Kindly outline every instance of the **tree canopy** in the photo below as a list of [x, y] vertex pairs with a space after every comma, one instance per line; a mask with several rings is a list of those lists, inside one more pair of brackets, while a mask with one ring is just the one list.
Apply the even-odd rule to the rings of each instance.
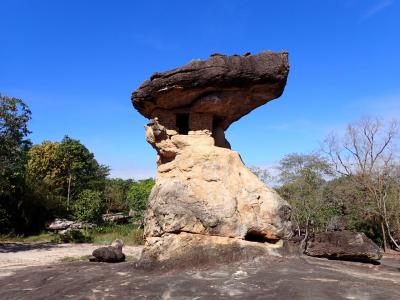
[[105, 179], [109, 171], [108, 167], [100, 164], [96, 161], [93, 154], [82, 144], [78, 141], [65, 136], [61, 142], [56, 142], [46, 141], [41, 144], [33, 146], [28, 152], [27, 173], [28, 179], [31, 184], [41, 186], [51, 195], [65, 198], [67, 202], [65, 207], [69, 207], [69, 200], [77, 195], [84, 189], [103, 190], [105, 185]]
[[15, 181], [19, 181], [23, 175], [25, 154], [31, 143], [28, 137], [30, 132], [28, 129], [28, 122], [31, 117], [31, 112], [25, 103], [21, 99], [7, 97], [0, 94], [0, 195], [8, 194], [9, 195], [14, 192], [17, 186]]

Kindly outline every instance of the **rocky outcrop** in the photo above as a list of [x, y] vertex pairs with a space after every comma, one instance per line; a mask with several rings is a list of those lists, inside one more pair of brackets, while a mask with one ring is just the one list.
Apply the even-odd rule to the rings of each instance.
[[363, 233], [344, 231], [334, 231], [319, 233], [314, 236], [307, 242], [305, 254], [310, 256], [321, 257], [332, 259], [357, 261], [366, 262], [376, 261], [382, 258], [383, 252], [381, 248], [379, 247]]
[[249, 257], [249, 253], [266, 253], [272, 245], [289, 236], [291, 227], [290, 218], [291, 208], [275, 191], [264, 185], [243, 163], [238, 153], [229, 149], [229, 142], [225, 139], [224, 130], [233, 122], [257, 107], [282, 94], [288, 72], [287, 53], [265, 52], [257, 55], [235, 56], [214, 55], [206, 61], [195, 61], [184, 67], [167, 72], [154, 74], [151, 80], [144, 83], [132, 96], [134, 105], [144, 116], [152, 118], [146, 127], [146, 139], [157, 152], [157, 174], [156, 183], [151, 193], [145, 219], [145, 233], [146, 242], [142, 261], [165, 261], [173, 259], [191, 260], [195, 253], [202, 253], [205, 257], [199, 260], [205, 261], [216, 253], [223, 253], [227, 257], [237, 250], [241, 253], [231, 258]]
[[243, 164], [238, 153], [224, 148], [214, 147], [212, 137], [202, 136], [188, 136], [176, 135], [171, 138], [170, 142], [169, 151], [177, 153], [175, 159], [159, 166], [156, 183], [150, 195], [148, 208], [145, 219], [145, 236], [159, 237], [166, 233], [172, 233], [189, 232], [189, 233], [274, 242], [289, 234], [289, 227], [290, 207], [275, 191], [267, 187], [249, 170]]
[[226, 130], [231, 123], [237, 120], [259, 106], [280, 96], [283, 92], [289, 71], [288, 56], [287, 52], [274, 53], [269, 50], [256, 55], [247, 54], [243, 56], [236, 55], [230, 56], [215, 54], [206, 60], [194, 60], [184, 66], [170, 71], [153, 74], [150, 80], [145, 81], [132, 95], [132, 102], [135, 108], [143, 115], [148, 118], [154, 118], [153, 112], [159, 110], [172, 110], [190, 108], [191, 112], [212, 114], [217, 117], [221, 127]]
[[[213, 138], [205, 135], [175, 135], [171, 137], [164, 135], [166, 139], [155, 142], [155, 146], [164, 158], [169, 157], [170, 161], [159, 164], [156, 183], [151, 193], [145, 219], [146, 250], [144, 254], [159, 261], [178, 254], [177, 247], [170, 247], [171, 241], [175, 235], [177, 240], [181, 240], [181, 233], [187, 233], [192, 235], [185, 235], [185, 243], [174, 242], [184, 248], [179, 251], [187, 252], [189, 245], [199, 244], [198, 240], [209, 236], [230, 238], [218, 244], [218, 248], [223, 248], [229, 252], [244, 240], [265, 243], [264, 254], [268, 247], [267, 243], [273, 243], [290, 236], [290, 216], [291, 208], [275, 191], [267, 187], [248, 169], [244, 165], [238, 153], [228, 149], [214, 146]], [[148, 142], [153, 143], [155, 134], [153, 127], [147, 127]], [[181, 259], [185, 257], [178, 255]]]
[[102, 217], [102, 220], [106, 222], [106, 221], [110, 222], [119, 223], [127, 223], [131, 217], [121, 212], [117, 213], [110, 213], [102, 214], [101, 219]]
[[219, 264], [224, 264], [244, 260], [252, 260], [260, 256], [279, 257], [282, 245], [281, 241], [275, 244], [261, 243], [256, 243], [244, 240], [226, 237], [201, 235], [202, 234], [192, 234], [183, 232], [179, 234], [165, 234], [162, 238], [152, 237], [148, 238], [140, 259], [136, 266], [140, 268], [160, 270], [161, 269], [184, 269], [200, 267], [208, 267]]
[[47, 230], [57, 233], [61, 235], [65, 234], [73, 230], [78, 231], [82, 230], [96, 227], [96, 224], [85, 222], [77, 221], [73, 221], [65, 219], [61, 219], [57, 218], [55, 220], [49, 223], [45, 226]]

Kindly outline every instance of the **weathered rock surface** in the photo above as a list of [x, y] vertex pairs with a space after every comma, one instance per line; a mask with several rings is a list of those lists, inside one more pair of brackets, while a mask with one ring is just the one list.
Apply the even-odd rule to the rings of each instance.
[[376, 244], [363, 233], [352, 232], [348, 231], [331, 231], [317, 234], [309, 240], [308, 240], [305, 252], [308, 256], [323, 257], [333, 259], [359, 261], [368, 262], [378, 260], [382, 258], [383, 252]]
[[[200, 253], [204, 255], [197, 260], [205, 261], [217, 258], [221, 252], [226, 257], [237, 259], [268, 252], [268, 245], [262, 243], [275, 243], [291, 234], [290, 218], [291, 208], [275, 191], [267, 187], [251, 171], [246, 168], [237, 152], [230, 150], [229, 142], [225, 138], [224, 131], [233, 122], [257, 107], [282, 94], [289, 68], [286, 53], [265, 52], [257, 55], [237, 56], [215, 55], [205, 61], [195, 61], [186, 66], [167, 72], [154, 74], [151, 80], [144, 83], [132, 96], [134, 106], [146, 117], [152, 118], [146, 127], [146, 139], [158, 153], [157, 162], [158, 166], [156, 183], [151, 193], [145, 219], [145, 236], [146, 240], [143, 261], [164, 262], [179, 259], [181, 263], [189, 262]], [[237, 251], [237, 255], [228, 254]]]
[[282, 246], [282, 241], [275, 244], [263, 243], [256, 243], [244, 240], [226, 237], [214, 236], [209, 236], [198, 234], [192, 234], [183, 232], [179, 234], [166, 234], [161, 237], [149, 237], [143, 250], [140, 260], [137, 267], [147, 269], [186, 269], [230, 263], [237, 261], [250, 261], [258, 257], [267, 255], [270, 256], [280, 256], [279, 251]]
[[111, 246], [105, 247], [101, 247], [96, 249], [92, 252], [92, 256], [88, 257], [91, 262], [102, 262], [115, 263], [125, 261], [125, 256], [122, 250], [123, 245], [122, 241], [118, 240], [116, 240]]
[[182, 67], [166, 72], [153, 74], [150, 80], [145, 81], [132, 95], [132, 101], [135, 108], [147, 118], [153, 118], [153, 111], [158, 109], [169, 110], [190, 107], [192, 112], [203, 113], [210, 113], [218, 117], [222, 127], [225, 131], [230, 124], [257, 107], [280, 96], [283, 92], [289, 71], [288, 52], [275, 53], [270, 51], [266, 51], [258, 54], [241, 56], [237, 55], [229, 56], [217, 54], [213, 55], [207, 60], [194, 60]]
[[46, 224], [46, 229], [57, 232], [68, 229], [77, 229], [92, 228], [96, 226], [95, 224], [86, 222], [77, 221], [73, 221], [65, 219], [60, 219], [56, 218], [55, 220], [50, 223]]
[[64, 230], [68, 228], [73, 224], [76, 222], [64, 219], [60, 219], [56, 218], [55, 220], [50, 223], [46, 224], [46, 229], [53, 231], [55, 231]]
[[149, 271], [135, 268], [134, 263], [104, 264], [95, 264], [87, 262], [78, 262], [54, 264], [43, 267], [35, 267], [22, 269], [9, 276], [0, 277], [0, 299], [7, 299], [140, 299], [222, 299], [250, 299], [254, 300], [279, 299], [335, 300], [340, 299], [400, 299], [400, 260], [384, 258], [381, 265], [364, 264], [342, 261], [327, 260], [311, 257], [284, 257], [266, 256], [249, 262], [221, 264], [207, 268], [181, 270], [173, 272], [167, 272], [163, 269]]
[[176, 158], [170, 162], [160, 165], [158, 169], [157, 180], [151, 194], [145, 220], [145, 236], [161, 237], [164, 233], [190, 232], [189, 233], [249, 239], [258, 239], [272, 242], [281, 239], [289, 234], [289, 227], [290, 207], [275, 191], [267, 187], [249, 170], [243, 164], [238, 153], [227, 149], [213, 146], [213, 141], [211, 137], [201, 136], [186, 136], [179, 135], [172, 137], [169, 151], [176, 151]]
[[[213, 146], [213, 138], [204, 135], [192, 136], [176, 135], [164, 143], [168, 147], [156, 146], [162, 151], [166, 150], [170, 153], [174, 153], [174, 160], [159, 165], [156, 183], [151, 193], [145, 219], [146, 249], [153, 248], [151, 257], [161, 260], [177, 254], [176, 247], [170, 247], [170, 240], [176, 235], [178, 245], [182, 240], [182, 233], [188, 233], [192, 235], [194, 240], [186, 236], [181, 244], [190, 247], [198, 243], [199, 237], [215, 236], [231, 238], [223, 242], [221, 248], [230, 248], [232, 244], [237, 245], [242, 240], [274, 243], [290, 235], [290, 216], [291, 208], [275, 191], [267, 187], [249, 170], [243, 164], [238, 153], [228, 149]], [[220, 242], [216, 240], [210, 240], [208, 245]], [[148, 127], [148, 132], [153, 130]]]
[[83, 241], [85, 238], [83, 233], [84, 229], [96, 227], [96, 224], [85, 222], [77, 221], [73, 221], [65, 219], [60, 219], [56, 218], [55, 220], [50, 223], [46, 224], [46, 229], [52, 232], [59, 234], [61, 241], [66, 242], [70, 242], [74, 241], [79, 240]]

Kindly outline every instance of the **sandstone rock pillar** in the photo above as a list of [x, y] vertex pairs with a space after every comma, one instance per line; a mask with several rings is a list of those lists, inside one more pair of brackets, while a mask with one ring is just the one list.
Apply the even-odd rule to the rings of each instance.
[[146, 243], [142, 259], [163, 262], [179, 259], [183, 261], [207, 261], [225, 259], [238, 259], [242, 256], [262, 254], [283, 239], [290, 235], [290, 206], [273, 190], [264, 185], [243, 163], [238, 153], [230, 149], [229, 143], [225, 138], [224, 132], [231, 124], [257, 107], [281, 95], [285, 86], [289, 69], [287, 52], [264, 52], [256, 55], [230, 56], [215, 54], [208, 59], [191, 61], [188, 65], [163, 73], [156, 73], [137, 90], [132, 95], [133, 106], [150, 121], [146, 127], [146, 139], [158, 153], [156, 183], [151, 193], [145, 219], [145, 233]]

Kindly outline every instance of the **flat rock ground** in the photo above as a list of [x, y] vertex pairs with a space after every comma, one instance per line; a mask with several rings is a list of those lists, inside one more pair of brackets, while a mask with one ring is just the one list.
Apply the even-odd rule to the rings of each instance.
[[[271, 256], [257, 259], [253, 261], [214, 266], [195, 270], [174, 270], [170, 271], [158, 270], [149, 271], [135, 268], [135, 262], [112, 264], [81, 262], [59, 263], [44, 264], [14, 269], [10, 266], [0, 274], [0, 299], [171, 299], [313, 299], [400, 299], [400, 260], [393, 258], [384, 258], [381, 265], [377, 265], [328, 260], [315, 258], [290, 256], [284, 257]], [[5, 250], [4, 245], [0, 245], [0, 263], [3, 264], [3, 254], [10, 253], [10, 249]], [[36, 249], [15, 251], [19, 255], [23, 254], [27, 256]], [[140, 248], [136, 248], [131, 254], [138, 255]], [[51, 253], [53, 250], [42, 250]], [[67, 256], [71, 256], [72, 251]]]

